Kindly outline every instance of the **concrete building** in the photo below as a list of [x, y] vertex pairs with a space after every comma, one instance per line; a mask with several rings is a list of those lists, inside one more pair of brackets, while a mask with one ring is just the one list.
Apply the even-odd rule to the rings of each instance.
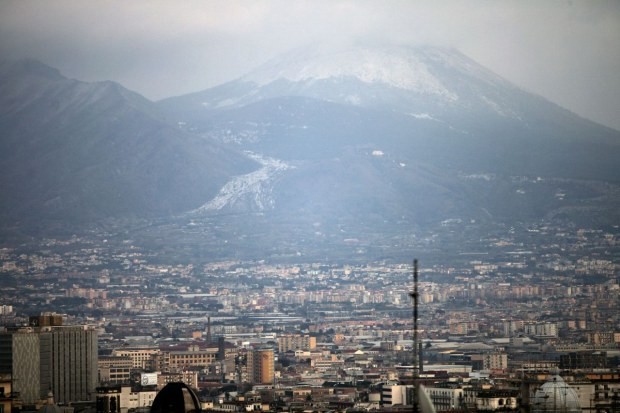
[[529, 335], [543, 337], [557, 337], [558, 333], [557, 324], [549, 322], [535, 322], [533, 323], [528, 323], [524, 324], [524, 331], [526, 335]]
[[157, 389], [163, 389], [167, 384], [176, 382], [180, 383], [184, 383], [192, 388], [198, 388], [198, 372], [185, 370], [180, 372], [170, 372], [162, 373], [158, 374], [157, 381]]
[[602, 332], [598, 331], [591, 332], [586, 333], [587, 342], [597, 345], [602, 345], [613, 344], [617, 343], [618, 333], [611, 331]]
[[49, 350], [50, 360], [51, 386], [55, 399], [59, 403], [65, 403], [94, 400], [97, 382], [98, 354], [97, 332], [94, 328], [87, 326], [68, 326], [66, 327], [53, 327], [50, 333], [50, 350], [42, 348], [42, 354], [46, 354]]
[[193, 367], [202, 367], [210, 365], [218, 360], [219, 352], [217, 348], [208, 348], [203, 350], [198, 347], [200, 346], [191, 346], [185, 351], [171, 351], [165, 352], [166, 354], [167, 366], [174, 369]]
[[312, 337], [307, 335], [291, 334], [286, 335], [278, 336], [278, 351], [281, 353], [288, 351], [303, 350], [311, 351], [316, 349], [316, 337]]
[[55, 326], [21, 328], [0, 333], [0, 373], [11, 374], [13, 391], [19, 394], [20, 400], [25, 404], [33, 404], [46, 399], [50, 389], [58, 403], [67, 403], [81, 401], [89, 401], [93, 399], [97, 382], [98, 353], [97, 344], [97, 333], [92, 327], [84, 326]]
[[160, 349], [155, 347], [151, 347], [147, 348], [131, 348], [115, 349], [112, 354], [113, 356], [122, 357], [129, 357], [132, 361], [132, 368], [145, 370], [148, 369], [156, 369], [156, 360], [160, 353]]
[[153, 389], [134, 390], [128, 385], [116, 385], [114, 386], [103, 386], [97, 388], [96, 403], [96, 413], [126, 413], [130, 410], [150, 409], [158, 392]]
[[24, 328], [14, 331], [0, 333], [0, 374], [7, 374], [11, 376], [12, 384], [12, 392], [19, 394], [19, 398], [23, 404], [33, 404], [45, 398], [51, 386], [50, 377], [50, 356], [49, 351], [42, 353], [41, 348], [49, 348], [49, 334], [38, 334], [31, 328]]
[[475, 403], [475, 411], [496, 411], [517, 410], [519, 407], [519, 392], [516, 390], [482, 390], [477, 393]]
[[433, 405], [437, 412], [460, 409], [465, 405], [464, 394], [464, 389], [460, 387], [432, 387], [426, 387], [426, 391]]
[[9, 374], [0, 374], [0, 412], [2, 413], [6, 412], [8, 413], [12, 411], [13, 405], [11, 375]]
[[[590, 404], [590, 410], [594, 409], [596, 412], [605, 411], [612, 412], [620, 410], [620, 381], [607, 381], [605, 382], [601, 382], [594, 385], [593, 393], [591, 399], [589, 400]], [[582, 402], [582, 406], [586, 405], [586, 403]]]
[[10, 305], [0, 305], [0, 315], [9, 315], [13, 313], [13, 307]]
[[573, 370], [578, 369], [602, 369], [607, 368], [607, 356], [606, 352], [572, 352], [560, 355], [560, 363], [559, 365], [560, 369], [569, 369]]
[[507, 321], [503, 321], [503, 327], [504, 337], [511, 337], [517, 335], [518, 333], [523, 331], [524, 327], [524, 321], [520, 320], [505, 320]]
[[247, 352], [247, 362], [248, 382], [256, 384], [271, 384], [274, 380], [274, 354], [273, 349], [258, 349]]
[[409, 399], [411, 399], [411, 392], [413, 388], [413, 385], [392, 385], [383, 387], [381, 395], [381, 403], [386, 406], [403, 405], [411, 405], [412, 401], [408, 399], [408, 392], [410, 395]]
[[117, 384], [128, 383], [130, 379], [130, 375], [133, 364], [131, 357], [124, 357], [106, 356], [104, 357], [99, 357], [98, 362], [98, 378], [99, 384]]
[[493, 353], [489, 354], [484, 354], [484, 362], [483, 367], [485, 370], [504, 369], [508, 369], [508, 355], [505, 353]]

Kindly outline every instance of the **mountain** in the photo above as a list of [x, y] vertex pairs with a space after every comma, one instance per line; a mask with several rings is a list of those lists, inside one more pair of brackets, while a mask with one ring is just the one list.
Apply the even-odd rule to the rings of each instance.
[[5, 226], [47, 226], [54, 221], [60, 225], [81, 224], [108, 218], [139, 218], [178, 214], [196, 208], [213, 197], [232, 176], [250, 172], [259, 165], [244, 155], [221, 144], [180, 131], [176, 126], [169, 124], [162, 112], [155, 104], [113, 82], [86, 83], [65, 78], [58, 71], [35, 60], [0, 62], [0, 190], [3, 195], [0, 199], [0, 216]]
[[0, 219], [4, 227], [71, 231], [105, 224], [107, 239], [137, 239], [145, 248], [172, 259], [281, 259], [378, 258], [410, 255], [412, 250], [444, 251], [453, 256], [461, 244], [484, 249], [482, 241], [492, 235], [498, 239], [512, 229], [546, 228], [608, 228], [620, 222], [620, 132], [591, 122], [510, 83], [453, 49], [381, 46], [333, 50], [310, 47], [285, 54], [235, 80], [210, 89], [153, 103], [113, 82], [87, 83], [65, 78], [58, 71], [33, 60], [0, 63]]
[[[265, 174], [259, 183], [255, 176], [238, 177], [223, 189], [217, 201], [194, 211], [198, 214], [257, 212], [268, 214], [297, 228], [327, 223], [343, 231], [343, 238], [371, 232], [405, 232], [446, 222], [534, 222], [555, 218], [606, 225], [617, 222], [620, 142], [620, 133], [582, 118], [499, 77], [457, 51], [438, 47], [379, 47], [359, 47], [337, 50], [314, 48], [293, 51], [271, 61], [240, 78], [210, 89], [157, 102], [162, 108], [186, 130], [252, 153], [263, 160]], [[280, 163], [280, 168], [269, 170], [269, 164]]]

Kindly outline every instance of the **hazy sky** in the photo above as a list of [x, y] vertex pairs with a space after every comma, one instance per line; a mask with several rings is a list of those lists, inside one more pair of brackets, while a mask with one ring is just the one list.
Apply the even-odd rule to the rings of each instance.
[[60, 69], [65, 76], [87, 81], [113, 80], [153, 100], [200, 90], [238, 77], [271, 57], [290, 49], [314, 42], [345, 42], [351, 39], [388, 41], [403, 44], [427, 44], [454, 47], [523, 88], [541, 95], [583, 116], [620, 130], [620, 0], [514, 0], [423, 1], [405, 0], [338, 0], [156, 1], [150, 0], [112, 1], [0, 0], [0, 55], [9, 58], [34, 57]]

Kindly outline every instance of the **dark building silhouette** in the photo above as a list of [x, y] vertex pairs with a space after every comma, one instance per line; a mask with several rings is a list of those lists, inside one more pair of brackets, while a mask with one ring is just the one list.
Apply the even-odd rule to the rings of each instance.
[[578, 369], [592, 369], [607, 368], [607, 356], [606, 352], [598, 352], [594, 353], [584, 352], [573, 352], [564, 355], [560, 355], [560, 363], [559, 365], [560, 369], [569, 369], [573, 370]]
[[201, 412], [201, 406], [198, 397], [192, 389], [184, 383], [180, 382], [173, 382], [166, 385], [157, 395], [154, 400], [149, 413], [196, 413]]

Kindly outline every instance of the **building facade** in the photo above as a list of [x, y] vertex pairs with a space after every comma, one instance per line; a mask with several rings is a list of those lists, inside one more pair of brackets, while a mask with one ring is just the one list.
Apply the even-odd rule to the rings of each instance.
[[0, 333], [0, 373], [10, 374], [12, 382], [12, 391], [19, 395], [20, 400], [26, 404], [31, 404], [44, 399], [51, 386], [49, 374], [49, 354], [42, 354], [41, 347], [49, 347], [49, 339], [48, 335], [35, 334], [32, 328], [24, 328], [16, 331]]
[[258, 349], [247, 352], [247, 364], [248, 380], [250, 383], [261, 384], [271, 384], [274, 380], [274, 354], [273, 349]]
[[51, 386], [55, 399], [59, 403], [68, 403], [78, 401], [86, 401], [93, 400], [96, 392], [98, 367], [98, 350], [97, 333], [94, 328], [87, 326], [68, 326], [66, 327], [56, 327], [51, 330], [49, 349], [42, 349], [45, 354], [49, 351], [50, 359]]
[[465, 400], [464, 389], [460, 387], [427, 387], [426, 391], [437, 412], [461, 409], [465, 406]]
[[186, 351], [175, 351], [165, 352], [166, 353], [167, 366], [173, 369], [179, 369], [191, 367], [202, 367], [207, 366], [217, 361], [219, 353], [217, 348], [213, 348], [202, 350], [197, 347], [191, 347]]
[[104, 357], [99, 357], [98, 362], [98, 378], [99, 384], [117, 384], [128, 383], [130, 379], [130, 375], [133, 363], [130, 357], [123, 357], [108, 356]]
[[20, 400], [27, 405], [46, 399], [50, 389], [58, 403], [67, 403], [93, 400], [97, 383], [98, 358], [97, 333], [91, 326], [52, 326], [23, 328], [0, 333], [0, 373], [11, 374], [14, 392], [19, 394]]
[[113, 356], [122, 357], [129, 357], [132, 361], [132, 368], [139, 369], [155, 369], [156, 360], [160, 353], [160, 349], [155, 347], [150, 347], [148, 348], [133, 348], [115, 349], [112, 354]]
[[302, 350], [311, 351], [316, 349], [316, 337], [312, 337], [307, 335], [291, 334], [286, 335], [278, 336], [278, 351], [281, 353], [289, 351]]

